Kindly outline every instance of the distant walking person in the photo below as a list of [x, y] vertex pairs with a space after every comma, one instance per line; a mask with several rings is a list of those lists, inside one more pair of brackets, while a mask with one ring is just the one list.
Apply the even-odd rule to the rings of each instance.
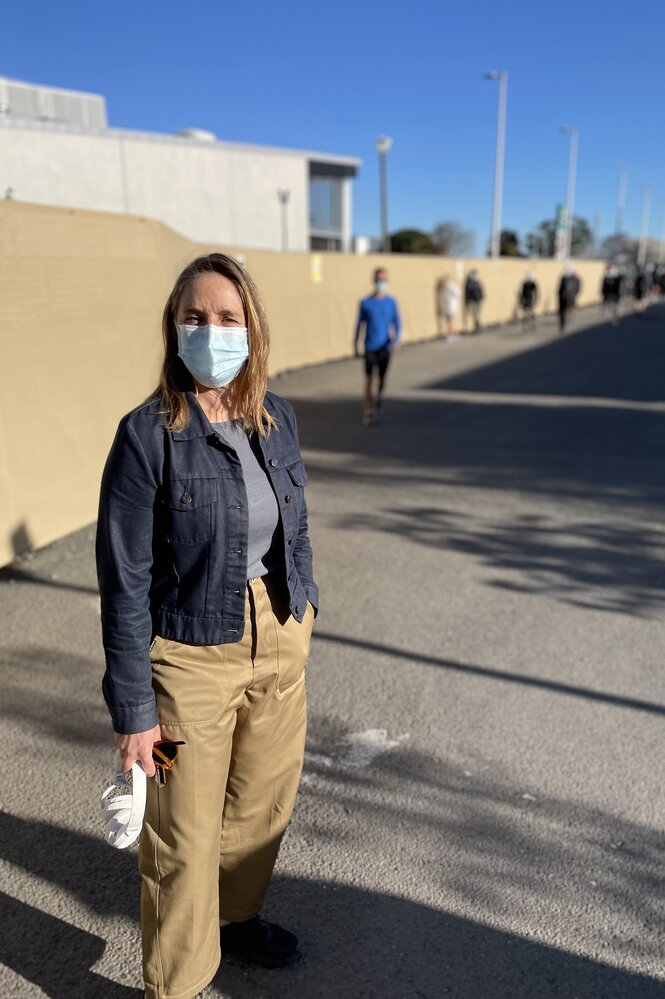
[[611, 314], [613, 325], [618, 325], [621, 312], [621, 302], [623, 278], [619, 269], [612, 264], [608, 264], [602, 282], [601, 291], [604, 309]]
[[633, 292], [635, 303], [635, 311], [638, 315], [642, 315], [645, 310], [647, 302], [646, 301], [649, 290], [649, 278], [645, 268], [640, 267], [637, 272], [633, 286]]
[[480, 313], [482, 301], [484, 300], [484, 291], [479, 279], [477, 270], [470, 271], [465, 283], [464, 295], [465, 313], [465, 321], [467, 314], [471, 316], [475, 333], [478, 333], [481, 327], [480, 320]]
[[559, 321], [560, 333], [564, 332], [570, 320], [574, 314], [577, 296], [580, 290], [580, 281], [572, 266], [567, 266], [565, 269], [560, 281], [558, 290], [559, 316]]
[[455, 328], [455, 318], [458, 312], [461, 294], [459, 286], [451, 279], [448, 274], [439, 279], [436, 286], [436, 300], [437, 330], [440, 335], [445, 335], [447, 339], [457, 339]]
[[519, 304], [522, 311], [522, 318], [524, 326], [528, 322], [533, 329], [535, 326], [535, 307], [537, 303], [539, 294], [538, 287], [535, 281], [533, 271], [526, 271], [525, 279], [521, 287], [519, 297]]
[[[374, 274], [374, 292], [360, 303], [354, 342], [355, 355], [360, 358], [359, 341], [364, 332], [364, 351], [365, 371], [363, 421], [364, 425], [371, 426], [382, 407], [386, 377], [392, 351], [399, 347], [401, 324], [398, 307], [396, 300], [387, 294], [388, 284], [388, 271], [384, 268], [377, 268]], [[376, 370], [378, 378], [376, 395], [373, 395], [373, 377]]]

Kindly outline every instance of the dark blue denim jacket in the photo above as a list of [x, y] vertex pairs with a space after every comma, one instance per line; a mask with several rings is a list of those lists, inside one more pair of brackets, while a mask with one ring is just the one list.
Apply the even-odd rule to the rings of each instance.
[[[151, 729], [158, 721], [151, 682], [150, 645], [155, 635], [201, 646], [238, 642], [244, 633], [248, 515], [244, 481], [238, 456], [215, 432], [190, 392], [190, 422], [182, 432], [171, 432], [164, 427], [163, 404], [155, 398], [130, 413], [121, 421], [103, 473], [96, 547], [106, 665], [103, 690], [116, 732], [128, 734]], [[318, 590], [314, 582], [304, 491], [306, 474], [299, 448], [295, 417], [290, 403], [268, 392], [264, 404], [279, 426], [260, 439], [260, 453], [279, 506], [284, 559], [281, 569], [292, 615], [301, 622], [309, 600], [318, 610]]]

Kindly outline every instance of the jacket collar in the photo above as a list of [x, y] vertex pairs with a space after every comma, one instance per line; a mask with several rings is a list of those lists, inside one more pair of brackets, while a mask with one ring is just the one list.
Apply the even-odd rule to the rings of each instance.
[[[172, 431], [172, 436], [174, 440], [180, 441], [209, 436], [215, 432], [198, 402], [194, 392], [187, 391], [186, 395], [188, 400], [190, 417], [188, 424], [182, 431]], [[274, 404], [268, 392], [264, 399], [264, 406], [271, 415], [276, 415]]]

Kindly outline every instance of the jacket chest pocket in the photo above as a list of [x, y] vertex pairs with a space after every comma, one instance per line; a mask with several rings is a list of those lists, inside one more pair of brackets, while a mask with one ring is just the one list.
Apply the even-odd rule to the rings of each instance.
[[303, 462], [301, 458], [286, 465], [286, 471], [290, 479], [294, 486], [303, 490], [307, 482], [307, 473]]
[[287, 522], [292, 519], [297, 520], [302, 510], [304, 494], [304, 489], [307, 479], [306, 471], [302, 459], [298, 458], [287, 463], [273, 474], [273, 482], [275, 489], [278, 493], [283, 514]]
[[219, 479], [215, 477], [170, 480], [166, 485], [166, 493], [165, 502], [167, 510], [167, 540], [177, 544], [195, 544], [208, 540], [215, 534], [218, 505]]

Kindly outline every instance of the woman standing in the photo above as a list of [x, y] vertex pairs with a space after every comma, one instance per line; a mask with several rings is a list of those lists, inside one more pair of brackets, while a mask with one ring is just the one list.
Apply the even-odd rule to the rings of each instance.
[[313, 576], [304, 488], [306, 480], [292, 407], [266, 390], [269, 332], [258, 291], [245, 271], [230, 257], [213, 253], [192, 262], [178, 278], [163, 313], [164, 358], [160, 382], [152, 398], [122, 419], [102, 477], [97, 552], [106, 669], [103, 686], [125, 771], [136, 761], [153, 775], [152, 745], [160, 739], [185, 742], [163, 788], [151, 780], [140, 848], [141, 906], [146, 999], [188, 999], [204, 988], [216, 973], [222, 949], [271, 968], [291, 963], [298, 955], [296, 936], [258, 916], [295, 798], [303, 762], [306, 719], [304, 672], [319, 595]]

